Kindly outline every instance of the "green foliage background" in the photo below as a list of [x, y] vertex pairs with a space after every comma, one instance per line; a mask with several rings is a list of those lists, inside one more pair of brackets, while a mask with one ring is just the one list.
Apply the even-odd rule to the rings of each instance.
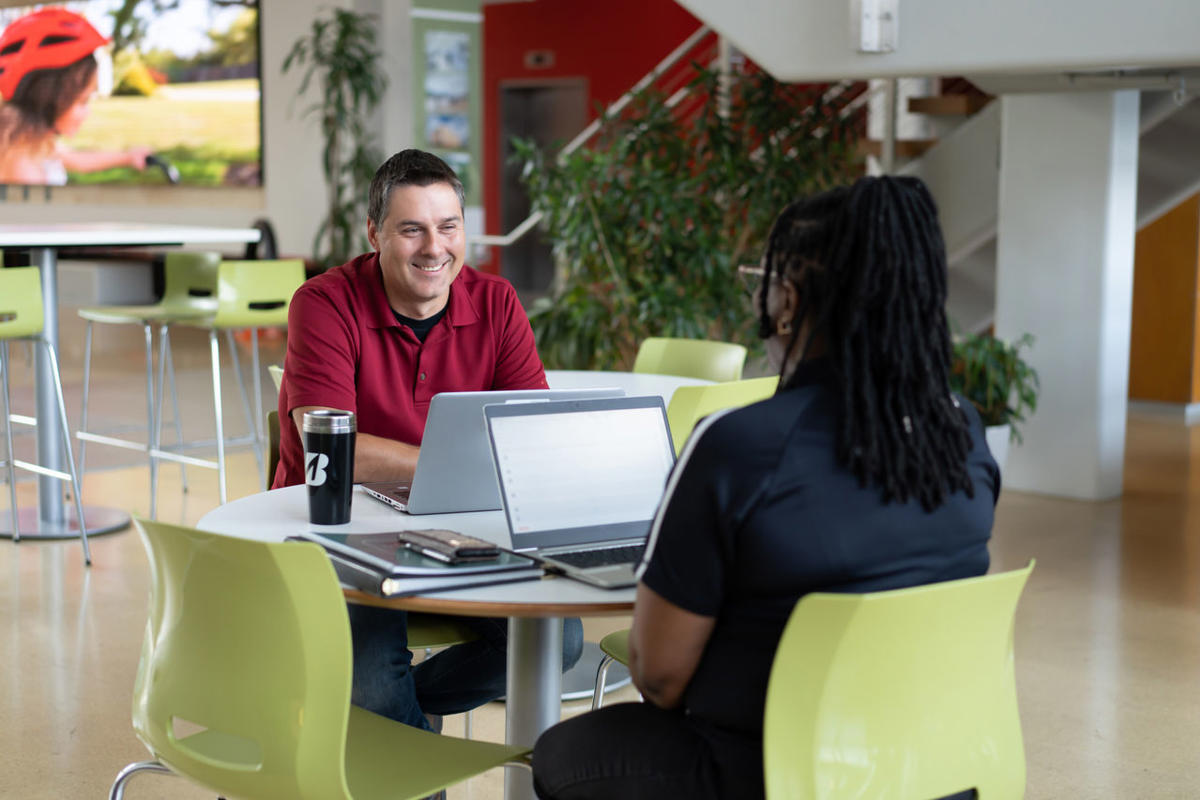
[[531, 142], [515, 142], [534, 209], [541, 211], [558, 268], [553, 290], [532, 307], [530, 317], [545, 366], [562, 369], [628, 369], [641, 340], [652, 335], [735, 341], [759, 349], [754, 316], [746, 289], [735, 274], [738, 264], [758, 262], [771, 224], [782, 207], [799, 197], [852, 179], [860, 173], [854, 124], [839, 119], [845, 96], [830, 104], [819, 87], [805, 92], [762, 73], [734, 74], [729, 86], [728, 114], [721, 112], [718, 73], [698, 67], [692, 88], [702, 100], [700, 108], [684, 115], [667, 107], [666, 98], [652, 87], [640, 93], [617, 117], [609, 117], [598, 141], [561, 159], [548, 158]]

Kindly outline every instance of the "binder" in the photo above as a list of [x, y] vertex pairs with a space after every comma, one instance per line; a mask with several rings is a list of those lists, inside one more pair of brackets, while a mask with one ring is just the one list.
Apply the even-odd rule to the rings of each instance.
[[448, 564], [410, 550], [399, 543], [396, 532], [368, 534], [333, 534], [302, 532], [290, 540], [314, 542], [324, 547], [342, 584], [377, 596], [396, 597], [541, 578], [544, 572], [538, 562], [526, 556], [502, 549], [499, 558], [493, 561]]

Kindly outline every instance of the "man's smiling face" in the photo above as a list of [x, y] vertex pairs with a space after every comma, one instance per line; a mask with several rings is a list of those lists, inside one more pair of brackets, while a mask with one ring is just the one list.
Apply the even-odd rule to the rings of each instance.
[[368, 219], [368, 239], [379, 255], [385, 290], [391, 307], [400, 314], [415, 319], [424, 319], [440, 311], [447, 303], [451, 284], [462, 268], [466, 246], [463, 213], [455, 190], [448, 183], [436, 183], [426, 186], [409, 185], [397, 186], [392, 190], [386, 215], [379, 227]]

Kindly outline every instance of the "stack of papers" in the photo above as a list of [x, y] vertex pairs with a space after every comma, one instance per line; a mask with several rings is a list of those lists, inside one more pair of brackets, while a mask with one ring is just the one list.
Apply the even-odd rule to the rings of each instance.
[[403, 546], [398, 539], [398, 531], [384, 533], [362, 534], [341, 534], [304, 532], [291, 539], [314, 542], [324, 547], [342, 583], [365, 592], [386, 597], [415, 595], [460, 588], [542, 578], [544, 569], [533, 558], [501, 549], [498, 559], [450, 564], [420, 554]]

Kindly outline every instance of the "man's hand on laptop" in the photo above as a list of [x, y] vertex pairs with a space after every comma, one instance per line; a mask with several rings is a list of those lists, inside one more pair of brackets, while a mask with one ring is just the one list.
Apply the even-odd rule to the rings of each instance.
[[[371, 481], [407, 481], [412, 479], [415, 469], [420, 447], [360, 432], [356, 435], [354, 482], [359, 483]], [[304, 440], [303, 427], [303, 414], [307, 412], [324, 408], [317, 406], [293, 408], [292, 417], [302, 444]]]

